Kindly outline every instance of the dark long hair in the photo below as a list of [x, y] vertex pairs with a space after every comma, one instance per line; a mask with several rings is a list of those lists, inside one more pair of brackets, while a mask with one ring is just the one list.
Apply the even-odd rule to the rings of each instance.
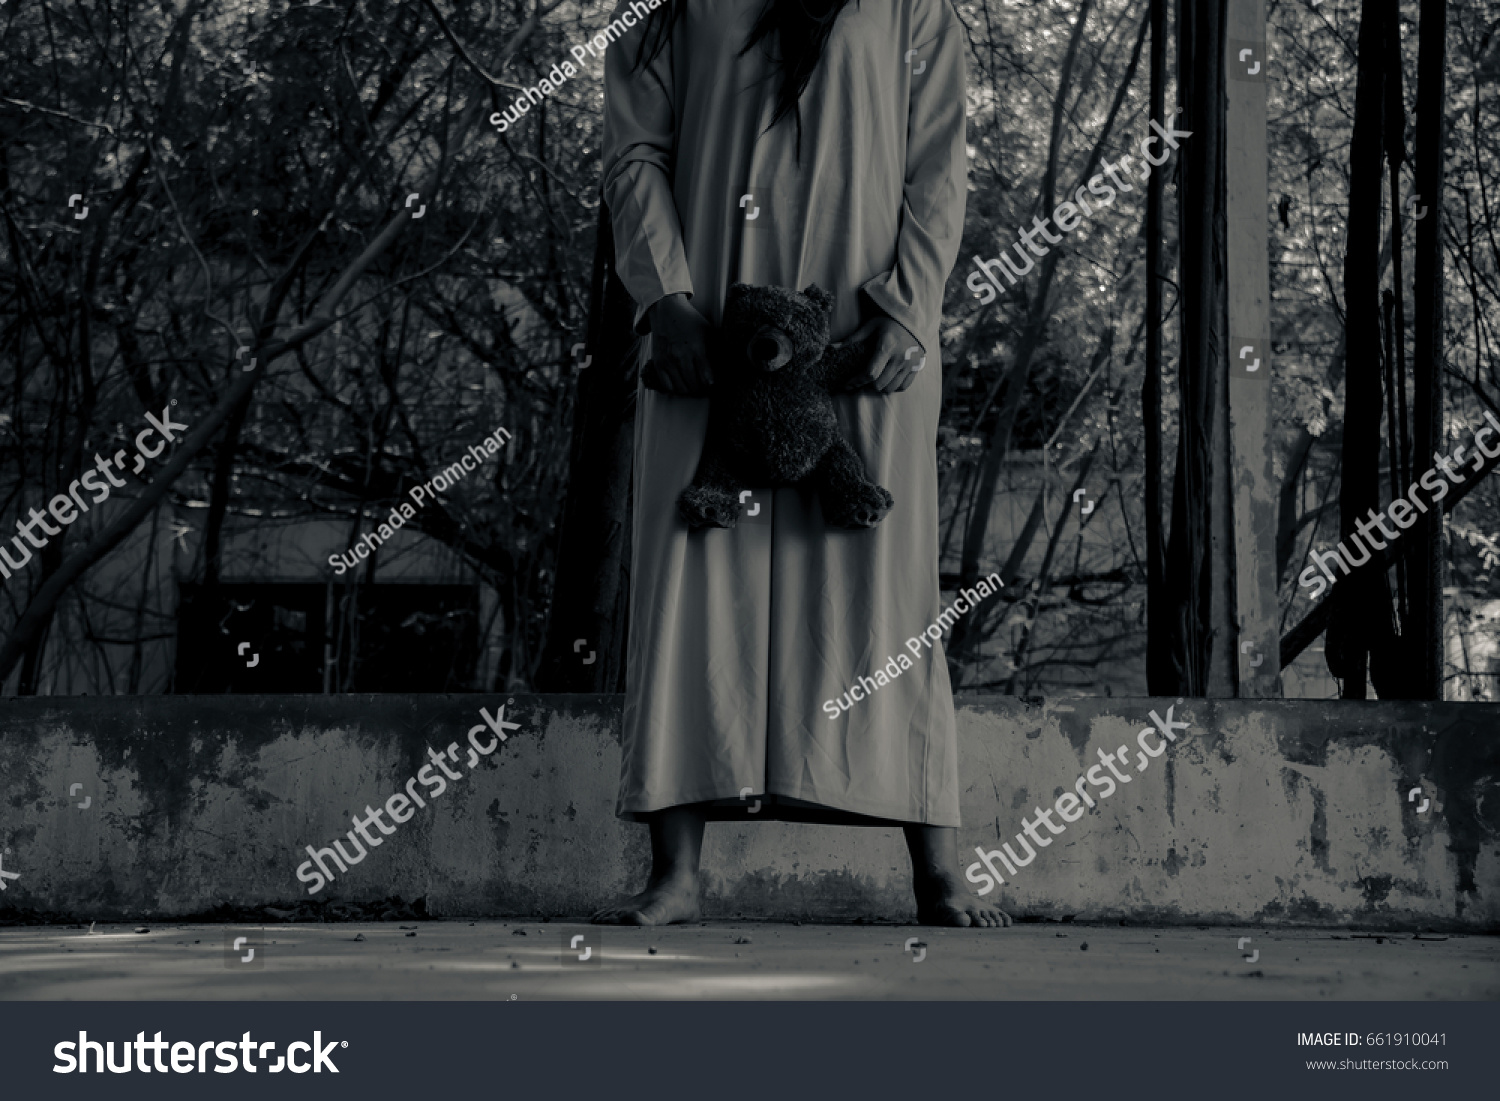
[[[799, 101], [821, 61], [835, 21], [850, 0], [768, 0], [740, 52], [742, 56], [774, 35], [779, 49], [781, 80], [771, 127], [789, 114], [793, 115], [797, 131], [797, 154], [800, 160], [801, 123]], [[684, 9], [685, 3], [669, 1], [652, 12], [638, 48], [634, 69], [639, 69], [657, 56], [664, 47]]]

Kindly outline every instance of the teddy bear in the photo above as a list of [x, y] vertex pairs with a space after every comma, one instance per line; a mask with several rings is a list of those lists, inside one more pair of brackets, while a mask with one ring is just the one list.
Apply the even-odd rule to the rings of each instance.
[[799, 293], [789, 288], [735, 283], [728, 291], [721, 324], [712, 343], [715, 379], [704, 446], [693, 482], [679, 496], [679, 512], [693, 530], [709, 527], [733, 528], [740, 514], [742, 491], [749, 487], [774, 487], [809, 484], [816, 489], [826, 523], [853, 530], [874, 527], [895, 504], [890, 493], [867, 477], [861, 461], [840, 428], [832, 398], [867, 361], [869, 352], [864, 345], [829, 346], [829, 322], [835, 297], [813, 283]]

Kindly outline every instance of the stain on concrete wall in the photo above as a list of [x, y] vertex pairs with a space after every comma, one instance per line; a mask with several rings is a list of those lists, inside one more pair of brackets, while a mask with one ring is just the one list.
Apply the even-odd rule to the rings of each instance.
[[[439, 916], [582, 915], [641, 885], [650, 862], [647, 830], [614, 818], [621, 700], [616, 696], [426, 696], [31, 699], [0, 702], [0, 835], [6, 872], [20, 872], [0, 898], [0, 921], [51, 913], [86, 919], [166, 917], [404, 898]], [[1500, 707], [1477, 704], [1109, 699], [1027, 702], [1008, 697], [959, 696], [962, 864], [1014, 837], [1037, 806], [1048, 807], [1105, 753], [1129, 742], [1170, 704], [1191, 729], [1046, 846], [1000, 890], [1000, 903], [1018, 917], [1171, 922], [1264, 922], [1495, 930], [1500, 918]], [[830, 920], [911, 919], [909, 868], [900, 830], [750, 821], [710, 824], [704, 859], [705, 904], [710, 915]], [[518, 731], [331, 883], [311, 899], [295, 871], [312, 847], [326, 847], [430, 762], [428, 750], [464, 745], [480, 711], [505, 703]]]

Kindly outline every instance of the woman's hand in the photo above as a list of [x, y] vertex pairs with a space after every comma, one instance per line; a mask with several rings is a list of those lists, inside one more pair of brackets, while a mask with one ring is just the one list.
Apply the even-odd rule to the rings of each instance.
[[870, 341], [873, 351], [867, 367], [850, 379], [847, 389], [857, 389], [869, 385], [884, 394], [900, 393], [910, 387], [914, 381], [916, 372], [925, 366], [925, 352], [920, 343], [901, 324], [882, 314], [866, 322], [847, 339], [846, 345]]
[[712, 328], [708, 321], [690, 304], [685, 294], [677, 293], [661, 298], [650, 308], [649, 317], [652, 336], [652, 360], [643, 368], [642, 378], [646, 387], [664, 392], [689, 396], [706, 396], [714, 383], [709, 360], [709, 339]]

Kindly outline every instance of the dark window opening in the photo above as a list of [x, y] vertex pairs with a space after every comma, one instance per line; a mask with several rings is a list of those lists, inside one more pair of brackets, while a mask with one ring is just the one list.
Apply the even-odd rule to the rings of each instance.
[[315, 583], [238, 583], [213, 586], [191, 583], [181, 585], [174, 691], [179, 694], [276, 694], [458, 692], [475, 690], [479, 650], [479, 591], [477, 586], [404, 584], [334, 585]]

